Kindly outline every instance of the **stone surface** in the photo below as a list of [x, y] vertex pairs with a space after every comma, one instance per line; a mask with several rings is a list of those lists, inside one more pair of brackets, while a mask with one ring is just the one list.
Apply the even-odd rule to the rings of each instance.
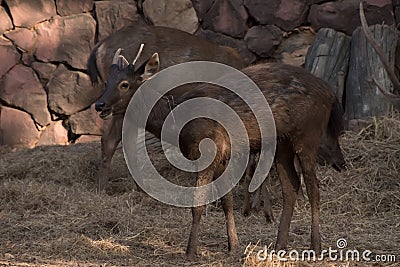
[[282, 39], [282, 31], [277, 27], [273, 25], [258, 25], [250, 28], [246, 35], [244, 39], [249, 50], [257, 54], [258, 56], [265, 57], [271, 56], [277, 46], [281, 43]]
[[31, 114], [35, 121], [42, 126], [47, 125], [51, 120], [47, 105], [47, 98], [46, 93], [34, 72], [31, 68], [18, 64], [5, 75], [0, 88], [0, 98], [8, 104], [22, 109]]
[[229, 35], [233, 37], [243, 37], [247, 29], [247, 24], [248, 15], [246, 10], [243, 5], [243, 0], [216, 0], [209, 10], [206, 14], [202, 25], [204, 29], [208, 29], [217, 32]]
[[34, 62], [31, 65], [31, 66], [35, 71], [38, 75], [40, 79], [49, 80], [52, 75], [56, 69], [58, 67], [55, 65], [50, 63]]
[[[332, 28], [338, 31], [344, 32], [348, 35], [352, 35], [354, 30], [361, 25], [359, 17], [359, 0], [337, 0], [339, 1], [329, 2], [319, 5], [312, 5], [309, 13], [308, 20], [316, 31], [323, 27]], [[393, 25], [395, 22], [393, 14], [393, 8], [391, 3], [383, 6], [380, 6], [385, 2], [381, 2], [376, 5], [364, 4], [365, 15], [369, 25], [382, 24]], [[366, 1], [368, 2], [376, 4], [376, 1]]]
[[36, 146], [60, 145], [68, 145], [68, 131], [64, 128], [63, 123], [62, 121], [55, 121], [57, 122], [53, 122], [49, 125], [42, 131], [41, 132], [40, 138]]
[[28, 0], [30, 1], [22, 0], [4, 0], [10, 9], [13, 20], [15, 26], [20, 27], [32, 27], [39, 22], [49, 19], [57, 14], [56, 9], [55, 2], [52, 0]]
[[247, 46], [243, 40], [236, 39], [223, 34], [212, 32], [214, 31], [200, 29], [195, 35], [205, 39], [206, 39], [211, 42], [213, 42], [220, 45], [223, 45], [231, 47], [237, 50], [248, 65], [256, 61], [257, 58], [255, 54], [248, 50]]
[[303, 0], [271, 0], [267, 1], [261, 0], [244, 0], [244, 3], [248, 10], [250, 15], [257, 21], [262, 24], [268, 24], [275, 25], [286, 31], [290, 31], [299, 26], [304, 22], [305, 22], [308, 9], [307, 3]]
[[6, 33], [5, 34], [6, 37], [13, 41], [13, 42], [16, 46], [24, 51], [33, 51], [35, 44], [37, 36], [36, 31], [25, 28], [17, 28], [14, 30], [10, 31]]
[[195, 10], [197, 14], [197, 16], [200, 22], [203, 21], [204, 17], [211, 7], [215, 0], [192, 0], [192, 3]]
[[155, 25], [158, 26], [164, 26], [179, 29], [190, 33], [194, 33], [197, 29], [199, 25], [198, 18], [195, 10], [190, 0], [166, 0], [162, 1], [156, 0], [146, 0], [143, 4], [143, 10], [145, 17]]
[[139, 18], [136, 5], [134, 3], [111, 1], [96, 1], [95, 6], [97, 17], [99, 33], [99, 41], [104, 39], [112, 33], [128, 25], [136, 22]]
[[67, 115], [71, 115], [88, 107], [98, 99], [102, 93], [97, 87], [97, 91], [92, 85], [88, 75], [81, 72], [73, 71], [68, 70], [63, 64], [60, 64], [56, 70], [55, 70], [46, 87], [48, 94], [48, 105], [51, 111], [57, 114]]
[[94, 5], [94, 1], [92, 0], [70, 1], [72, 0], [55, 0], [56, 2], [57, 10], [58, 14], [63, 15], [61, 16], [66, 16], [83, 13], [83, 12], [87, 12], [92, 10]]
[[3, 34], [4, 32], [13, 28], [13, 25], [11, 20], [6, 11], [3, 7], [0, 6], [0, 34]]
[[0, 106], [0, 145], [7, 145], [13, 148], [21, 148], [25, 147], [32, 148], [36, 145], [40, 136], [40, 132], [37, 130], [33, 121], [28, 113], [15, 109], [8, 107]]
[[305, 28], [301, 28], [298, 30], [296, 30], [284, 37], [280, 45], [276, 49], [273, 57], [278, 61], [286, 64], [298, 66], [302, 66], [305, 62], [306, 55], [309, 48], [312, 44], [315, 38], [315, 33], [309, 29]]
[[71, 115], [67, 121], [71, 131], [75, 134], [80, 135], [102, 135], [104, 127], [102, 126], [110, 120], [105, 121], [100, 118], [98, 114], [95, 110], [93, 104], [90, 108], [72, 115]]
[[96, 28], [96, 23], [92, 16], [85, 14], [66, 17], [58, 17], [53, 20], [42, 23], [37, 26], [38, 38], [37, 49], [35, 55], [38, 59], [46, 62], [55, 61], [65, 62], [75, 68], [82, 69], [86, 69], [87, 61], [91, 50], [94, 45], [94, 40]]
[[33, 55], [33, 54], [26, 52], [25, 51], [22, 55], [22, 61], [24, 65], [31, 66], [31, 63], [32, 65], [34, 61], [35, 63], [35, 59]]
[[14, 46], [11, 41], [8, 40], [3, 37], [0, 37], [0, 63], [1, 61], [0, 68], [0, 79], [5, 74], [13, 67], [18, 63], [21, 57], [21, 56], [18, 52]]

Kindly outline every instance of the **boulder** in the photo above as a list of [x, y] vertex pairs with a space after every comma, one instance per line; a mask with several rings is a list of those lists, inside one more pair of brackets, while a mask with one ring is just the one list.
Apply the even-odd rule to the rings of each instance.
[[44, 126], [48, 124], [51, 120], [47, 105], [47, 95], [34, 71], [30, 68], [20, 64], [18, 64], [7, 73], [4, 77], [0, 91], [0, 98], [8, 104], [22, 109], [32, 115], [33, 118], [39, 125]]
[[215, 0], [214, 4], [211, 7], [204, 17], [203, 23], [202, 25], [204, 29], [209, 29], [213, 31], [229, 35], [233, 37], [243, 37], [247, 29], [247, 23], [248, 15], [242, 0]]
[[30, 29], [24, 28], [17, 28], [4, 34], [4, 35], [8, 38], [19, 48], [23, 51], [33, 51], [34, 49], [37, 38], [37, 35], [35, 31]]
[[0, 34], [3, 34], [4, 32], [13, 28], [13, 25], [11, 20], [6, 11], [3, 7], [0, 6]]
[[88, 14], [82, 14], [65, 17], [58, 17], [50, 21], [43, 22], [37, 26], [38, 37], [37, 48], [35, 55], [39, 60], [46, 62], [59, 61], [64, 62], [77, 69], [86, 69], [86, 66], [89, 55], [94, 44], [94, 40], [96, 28], [96, 21]]
[[192, 0], [192, 3], [195, 10], [197, 14], [197, 16], [200, 22], [202, 22], [204, 18], [204, 17], [211, 7], [214, 2], [214, 0]]
[[100, 89], [92, 86], [89, 76], [87, 74], [77, 71], [70, 71], [61, 63], [54, 72], [47, 85], [48, 99], [48, 105], [51, 111], [60, 115], [71, 115], [88, 107], [100, 97], [102, 93]]
[[97, 18], [99, 34], [99, 42], [114, 32], [130, 24], [135, 23], [139, 19], [139, 15], [135, 3], [126, 2], [120, 1], [96, 1], [95, 6]]
[[196, 34], [196, 36], [198, 36], [211, 42], [213, 42], [220, 45], [223, 45], [231, 47], [237, 50], [248, 65], [256, 61], [257, 58], [256, 55], [249, 51], [246, 45], [244, 40], [242, 40], [236, 39], [220, 33], [216, 33], [212, 31], [200, 29]]
[[20, 27], [25, 27], [29, 28], [34, 26], [38, 23], [49, 19], [52, 17], [57, 15], [56, 8], [54, 0], [28, 0], [30, 1], [22, 0], [5, 0], [6, 3], [10, 10], [13, 20], [15, 26]]
[[159, 26], [164, 26], [179, 29], [190, 33], [194, 33], [197, 29], [199, 24], [197, 15], [195, 10], [190, 0], [166, 0], [162, 1], [156, 0], [146, 0], [143, 4], [143, 12], [147, 20], [151, 21], [154, 25]]
[[72, 115], [69, 118], [66, 123], [69, 127], [72, 132], [77, 135], [103, 135], [103, 125], [109, 121], [102, 120], [99, 115], [95, 110], [93, 104], [90, 108]]
[[290, 31], [299, 26], [303, 24], [306, 20], [308, 8], [306, 1], [302, 0], [271, 0], [267, 1], [261, 0], [244, 0], [244, 3], [248, 10], [250, 15], [258, 22], [261, 24], [266, 24], [275, 25], [286, 31]]
[[61, 120], [60, 121], [56, 121], [51, 123], [51, 124], [44, 128], [44, 129], [41, 133], [39, 140], [36, 145], [37, 146], [59, 145], [68, 145], [68, 131], [64, 128], [63, 123]]
[[7, 145], [13, 148], [25, 148], [23, 147], [33, 148], [39, 140], [40, 133], [35, 126], [35, 124], [31, 117], [28, 113], [12, 108], [0, 106], [0, 145]]
[[94, 1], [92, 0], [71, 1], [69, 0], [54, 0], [56, 1], [57, 11], [61, 16], [67, 16], [87, 12], [92, 10], [94, 5]]
[[[308, 20], [314, 30], [318, 30], [321, 28], [332, 28], [338, 31], [346, 33], [348, 35], [352, 35], [354, 30], [361, 25], [359, 14], [359, 0], [340, 0], [329, 2], [319, 5], [312, 5], [309, 13]], [[382, 24], [393, 25], [395, 21], [393, 14], [393, 8], [391, 2], [385, 5], [384, 4], [387, 0], [382, 1], [374, 0], [376, 1], [369, 0], [364, 6], [365, 15], [369, 25]]]
[[14, 46], [11, 41], [8, 40], [3, 37], [0, 37], [0, 63], [1, 61], [0, 68], [0, 79], [13, 67], [18, 63], [21, 58], [21, 56], [18, 52], [16, 48]]
[[250, 28], [246, 35], [244, 39], [249, 50], [262, 57], [268, 57], [272, 55], [277, 46], [281, 43], [282, 39], [282, 31], [277, 27], [273, 25], [258, 25]]

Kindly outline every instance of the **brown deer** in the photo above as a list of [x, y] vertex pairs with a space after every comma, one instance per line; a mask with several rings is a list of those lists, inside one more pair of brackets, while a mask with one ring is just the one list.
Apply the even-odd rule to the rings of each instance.
[[[324, 132], [331, 143], [338, 143], [338, 138], [342, 130], [343, 120], [342, 114], [335, 107], [335, 98], [330, 87], [323, 81], [301, 68], [283, 64], [270, 64], [266, 63], [248, 67], [241, 70], [258, 85], [270, 105], [275, 120], [277, 136], [277, 145], [275, 157], [275, 163], [282, 186], [283, 202], [283, 209], [276, 244], [277, 249], [286, 248], [290, 224], [300, 184], [300, 179], [295, 170], [294, 161], [295, 156], [298, 158], [304, 178], [311, 207], [312, 216], [311, 233], [311, 246], [318, 254], [321, 249], [319, 222], [320, 196], [315, 167], [320, 142]], [[193, 120], [186, 124], [180, 133], [179, 144], [183, 155], [189, 159], [194, 160], [199, 157], [199, 144], [205, 137], [213, 140], [217, 148], [216, 155], [212, 164], [198, 174], [196, 186], [201, 186], [209, 183], [219, 176], [225, 165], [230, 159], [230, 140], [223, 127], [211, 120], [202, 118]], [[175, 98], [176, 103], [182, 103], [187, 100], [201, 96], [216, 97], [234, 109], [237, 114], [242, 118], [249, 137], [251, 152], [256, 153], [260, 149], [261, 139], [257, 121], [252, 114], [248, 106], [240, 104], [240, 100], [237, 95], [214, 85], [202, 84]], [[159, 70], [159, 55], [155, 53], [137, 69], [119, 56], [119, 60], [114, 61], [106, 88], [114, 87], [115, 92], [134, 94], [137, 89], [137, 84], [149, 78]], [[171, 110], [170, 101], [162, 97], [151, 112], [146, 125], [146, 130], [161, 138], [161, 126], [160, 121], [164, 121]], [[225, 214], [228, 238], [228, 246], [230, 250], [238, 249], [238, 239], [235, 226], [233, 210], [233, 196], [230, 192], [222, 197], [222, 207]], [[200, 218], [204, 210], [205, 206], [192, 207], [192, 224], [186, 254], [189, 259], [194, 259], [197, 249]], [[102, 107], [106, 105], [97, 105]]]
[[[201, 60], [218, 62], [226, 64], [236, 68], [243, 68], [246, 64], [239, 54], [233, 48], [217, 45], [182, 31], [170, 28], [158, 26], [154, 27], [141, 23], [124, 28], [114, 33], [104, 40], [98, 43], [92, 51], [88, 61], [88, 73], [93, 84], [103, 83], [109, 79], [109, 73], [114, 81], [120, 81], [115, 68], [111, 67], [113, 59], [118, 60], [119, 56], [114, 56], [118, 48], [123, 48], [126, 58], [132, 60], [135, 56], [134, 52], [138, 50], [141, 43], [146, 45], [143, 51], [143, 56], [138, 59], [138, 64], [143, 64], [143, 58], [150, 58], [152, 51], [158, 51], [163, 59], [159, 67], [162, 69], [172, 65], [189, 61]], [[104, 190], [107, 184], [111, 160], [121, 139], [122, 123], [124, 114], [133, 92], [145, 79], [144, 77], [139, 83], [129, 85], [131, 90], [127, 90], [126, 83], [117, 84], [118, 90], [113, 91], [115, 84], [107, 81], [107, 87], [103, 95], [96, 103], [95, 108], [101, 112], [100, 117], [104, 119], [110, 118], [111, 122], [101, 138], [101, 148], [102, 152], [100, 169], [98, 175], [98, 191]], [[178, 96], [192, 87], [188, 86], [183, 86], [171, 92], [171, 95]]]
[[[360, 18], [362, 26], [362, 29], [367, 39], [371, 44], [375, 50], [383, 65], [388, 74], [388, 75], [394, 86], [395, 90], [400, 93], [400, 83], [384, 52], [374, 38], [368, 26], [364, 12], [362, 0], [359, 6]], [[392, 103], [392, 105], [398, 109], [400, 109], [400, 96], [389, 92], [380, 85], [374, 77], [372, 80], [375, 85], [376, 85], [383, 95], [385, 95], [388, 100]]]

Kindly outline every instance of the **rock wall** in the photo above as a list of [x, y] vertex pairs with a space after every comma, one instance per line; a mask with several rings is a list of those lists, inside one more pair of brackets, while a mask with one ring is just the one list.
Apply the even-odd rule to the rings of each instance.
[[[324, 27], [329, 27], [350, 35], [360, 23], [358, 17], [358, 0], [323, 1], [319, 0], [124, 0], [117, 1], [70, 0], [0, 0], [0, 145], [8, 145], [12, 147], [33, 147], [37, 145], [65, 145], [72, 141], [81, 142], [100, 138], [104, 126], [91, 105], [102, 93], [92, 87], [86, 72], [86, 62], [90, 52], [96, 43], [115, 31], [142, 18], [148, 23], [176, 28], [183, 30], [214, 42], [236, 48], [249, 63], [265, 60], [279, 61], [302, 66], [308, 48], [314, 39], [314, 31]], [[382, 0], [367, 0], [365, 5], [367, 18], [370, 24], [399, 24], [400, 16], [400, 1]]]

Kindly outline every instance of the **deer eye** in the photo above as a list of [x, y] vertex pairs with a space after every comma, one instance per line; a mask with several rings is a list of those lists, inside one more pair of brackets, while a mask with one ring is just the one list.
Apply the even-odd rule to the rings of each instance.
[[127, 91], [129, 88], [129, 83], [126, 81], [122, 81], [119, 85], [120, 90], [125, 91]]

